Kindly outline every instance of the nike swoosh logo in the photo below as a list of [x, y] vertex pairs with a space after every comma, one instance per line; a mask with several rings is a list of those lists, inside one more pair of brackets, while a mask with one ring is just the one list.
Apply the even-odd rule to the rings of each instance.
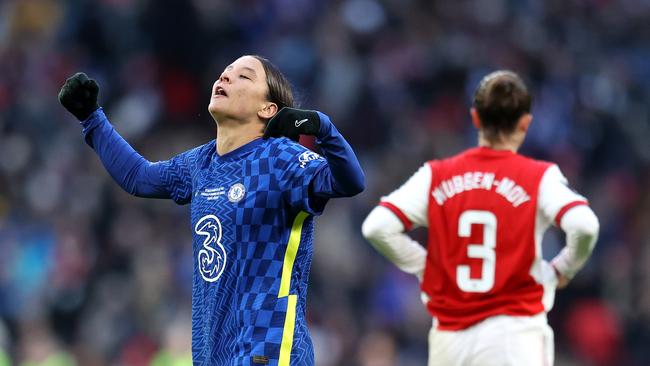
[[304, 123], [308, 121], [308, 119], [303, 119], [299, 121], [297, 120], [295, 120], [295, 127], [299, 127]]

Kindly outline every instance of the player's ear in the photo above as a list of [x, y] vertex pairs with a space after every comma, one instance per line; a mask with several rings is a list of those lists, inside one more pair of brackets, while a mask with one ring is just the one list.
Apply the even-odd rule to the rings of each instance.
[[270, 102], [266, 102], [262, 107], [257, 113], [259, 118], [268, 120], [269, 119], [273, 117], [278, 111], [278, 107], [276, 103]]
[[472, 107], [470, 110], [470, 114], [471, 116], [473, 125], [478, 129], [481, 129], [481, 122], [477, 112], [475, 108]]
[[528, 113], [527, 113], [520, 117], [520, 118], [518, 122], [518, 129], [522, 132], [526, 133], [527, 132], [529, 127], [532, 122], [533, 116], [532, 118], [532, 114]]

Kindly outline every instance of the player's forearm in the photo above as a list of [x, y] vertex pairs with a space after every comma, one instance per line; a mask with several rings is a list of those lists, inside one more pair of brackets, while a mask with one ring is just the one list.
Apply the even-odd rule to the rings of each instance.
[[321, 120], [320, 130], [317, 138], [317, 142], [320, 147], [322, 152], [328, 163], [328, 168], [323, 171], [319, 180], [314, 186], [314, 192], [318, 195], [323, 195], [333, 197], [341, 196], [345, 197], [349, 196], [353, 196], [363, 191], [365, 187], [365, 178], [359, 162], [352, 148], [331, 122], [327, 116], [319, 112], [318, 113]]
[[566, 234], [566, 245], [552, 261], [553, 267], [563, 276], [570, 280], [584, 265], [591, 254], [595, 245], [598, 236], [599, 228], [599, 223], [597, 218], [593, 212], [587, 205], [574, 207], [563, 216], [561, 223], [561, 228]]
[[422, 246], [407, 235], [403, 233], [404, 228], [400, 220], [389, 211], [383, 207], [376, 207], [367, 217], [362, 226], [362, 232], [364, 236], [372, 245], [376, 250], [403, 271], [418, 276], [416, 277], [421, 278], [425, 267], [426, 257], [426, 251]]
[[160, 180], [160, 171], [159, 164], [149, 162], [133, 149], [115, 130], [106, 117], [101, 108], [91, 114], [89, 118], [82, 122], [84, 136], [86, 143], [94, 149], [108, 172], [111, 176], [124, 190], [133, 195], [144, 197], [169, 198], [169, 194]]

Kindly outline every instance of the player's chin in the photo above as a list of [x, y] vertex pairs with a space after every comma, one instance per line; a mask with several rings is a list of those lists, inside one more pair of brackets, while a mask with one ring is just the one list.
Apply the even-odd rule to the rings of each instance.
[[212, 116], [216, 116], [221, 115], [225, 112], [223, 101], [216, 98], [212, 98], [208, 106], [208, 111]]

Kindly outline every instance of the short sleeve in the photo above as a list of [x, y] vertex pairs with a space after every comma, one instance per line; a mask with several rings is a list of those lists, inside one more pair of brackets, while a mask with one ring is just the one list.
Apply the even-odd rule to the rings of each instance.
[[404, 224], [405, 230], [409, 230], [414, 226], [428, 227], [428, 199], [432, 176], [431, 168], [429, 164], [425, 164], [400, 187], [388, 195], [381, 198], [380, 205], [385, 207], [392, 211]]
[[554, 223], [558, 227], [563, 215], [569, 210], [574, 207], [588, 204], [587, 199], [573, 190], [568, 186], [568, 182], [566, 178], [562, 173], [557, 165], [552, 165], [546, 171], [541, 179], [538, 196], [538, 209], [545, 219]]
[[203, 145], [177, 155], [169, 160], [155, 163], [160, 165], [160, 169], [161, 179], [166, 187], [172, 199], [179, 204], [186, 204], [191, 202], [193, 189], [192, 182], [192, 172], [196, 163], [201, 156], [205, 146]]
[[300, 145], [296, 144], [285, 149], [280, 150], [276, 158], [275, 168], [279, 186], [282, 191], [283, 197], [288, 204], [295, 209], [304, 211], [312, 215], [320, 215], [324, 209], [327, 199], [325, 198], [313, 197], [310, 193], [311, 182], [318, 173], [327, 166], [326, 160], [318, 154]]

